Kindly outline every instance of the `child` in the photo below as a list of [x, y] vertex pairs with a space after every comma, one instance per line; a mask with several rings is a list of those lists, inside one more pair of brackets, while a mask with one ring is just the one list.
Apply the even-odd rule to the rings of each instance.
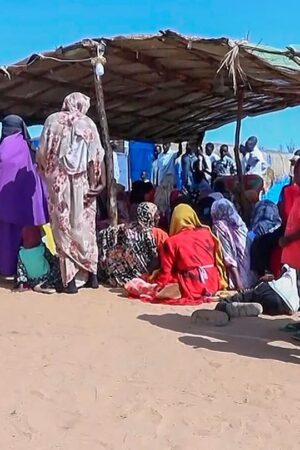
[[16, 284], [17, 290], [22, 291], [28, 289], [32, 289], [38, 292], [49, 293], [55, 292], [55, 288], [60, 280], [60, 275], [58, 259], [54, 256], [51, 253], [42, 241], [41, 230], [39, 226], [29, 226], [22, 229], [22, 245], [19, 251], [18, 258]]

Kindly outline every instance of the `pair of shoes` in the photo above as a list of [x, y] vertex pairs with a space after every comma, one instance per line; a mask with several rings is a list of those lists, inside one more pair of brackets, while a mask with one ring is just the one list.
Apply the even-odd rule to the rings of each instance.
[[231, 303], [227, 303], [226, 308], [226, 312], [230, 318], [247, 317], [257, 317], [261, 314], [263, 313], [263, 308], [261, 304], [257, 303], [245, 303], [233, 302]]
[[229, 300], [223, 300], [217, 304], [215, 310], [226, 313], [230, 318], [247, 317], [256, 317], [263, 313], [263, 309], [260, 303], [247, 302], [243, 303], [235, 301], [231, 301], [234, 297]]
[[93, 289], [97, 289], [99, 288], [99, 284], [98, 279], [96, 274], [94, 274], [90, 273], [89, 276], [88, 280], [84, 287]]

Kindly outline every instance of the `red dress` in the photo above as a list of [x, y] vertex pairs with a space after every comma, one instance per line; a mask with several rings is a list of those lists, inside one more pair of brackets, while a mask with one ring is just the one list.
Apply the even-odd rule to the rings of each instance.
[[300, 195], [300, 188], [297, 184], [293, 184], [283, 188], [281, 196], [281, 199], [278, 206], [282, 219], [284, 227], [285, 226], [286, 226], [289, 215], [292, 209], [293, 205], [295, 201]]
[[[282, 220], [284, 228], [286, 228], [288, 221], [289, 216], [292, 210], [294, 203], [300, 195], [300, 188], [297, 184], [293, 184], [283, 188], [278, 206]], [[282, 248], [278, 246], [274, 249], [271, 259], [271, 271], [277, 279], [280, 275], [282, 267]]]
[[215, 262], [216, 244], [210, 231], [205, 228], [188, 228], [171, 237], [164, 243], [160, 253], [161, 265], [161, 270], [155, 282], [162, 286], [164, 286], [170, 283], [178, 282], [182, 296], [181, 300], [171, 301], [166, 301], [163, 303], [190, 304], [198, 304], [208, 301], [207, 297], [215, 294], [221, 287], [220, 274]]

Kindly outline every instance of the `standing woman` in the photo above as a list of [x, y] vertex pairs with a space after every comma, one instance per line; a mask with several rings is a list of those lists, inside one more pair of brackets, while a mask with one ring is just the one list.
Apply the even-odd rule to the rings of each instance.
[[30, 144], [30, 136], [22, 118], [15, 115], [9, 115], [2, 120], [2, 132], [0, 140], [0, 275], [7, 276], [13, 276], [16, 274], [18, 254], [20, 246], [22, 242], [22, 231], [25, 226], [39, 226], [48, 223], [48, 215], [46, 202], [41, 181], [38, 175], [34, 161], [34, 153], [31, 149]]
[[96, 213], [96, 198], [105, 186], [105, 172], [103, 164], [104, 153], [96, 126], [86, 114], [90, 106], [90, 98], [80, 93], [72, 93], [66, 97], [63, 103], [62, 111], [49, 116], [45, 123], [41, 140], [41, 148], [39, 152], [39, 164], [45, 176], [48, 185], [49, 197], [49, 210], [54, 238], [60, 261], [61, 274], [65, 293], [77, 293], [77, 284], [86, 282], [87, 287], [98, 288], [97, 271], [98, 254], [95, 229]]

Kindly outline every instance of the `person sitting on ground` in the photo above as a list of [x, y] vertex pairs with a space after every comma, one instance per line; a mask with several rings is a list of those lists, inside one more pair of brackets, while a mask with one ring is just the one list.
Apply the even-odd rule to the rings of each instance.
[[[155, 284], [147, 285], [148, 293], [147, 301], [174, 304], [198, 304], [209, 301], [211, 296], [215, 294], [218, 290], [226, 288], [227, 284], [224, 277], [224, 267], [219, 242], [208, 227], [202, 225], [193, 209], [189, 206], [185, 204], [180, 204], [173, 211], [170, 228], [170, 236], [163, 245], [160, 252], [160, 262], [161, 268], [155, 280]], [[129, 293], [133, 293], [129, 286], [127, 284], [126, 288]], [[179, 294], [172, 296], [173, 292], [177, 292]]]
[[112, 286], [122, 286], [129, 281], [148, 273], [152, 264], [158, 257], [158, 248], [167, 237], [167, 233], [163, 239], [160, 231], [159, 236], [159, 242], [155, 238], [158, 234], [154, 234], [153, 229], [159, 219], [158, 208], [152, 203], [143, 202], [138, 205], [137, 212], [136, 221], [129, 224], [123, 224], [116, 226], [111, 226], [97, 233], [97, 240], [99, 252], [98, 274], [99, 280]]
[[233, 204], [228, 199], [221, 199], [214, 202], [211, 209], [211, 214], [213, 225], [212, 230], [221, 242], [225, 264], [229, 279], [229, 286], [230, 288], [239, 290], [251, 287], [253, 284], [253, 277], [250, 271], [250, 257], [247, 245], [247, 238], [248, 230], [245, 224], [237, 212]]
[[249, 234], [249, 239], [251, 243], [250, 249], [251, 269], [256, 273], [259, 278], [264, 277], [264, 281], [268, 280], [271, 274], [271, 260], [272, 254], [277, 245], [280, 238], [283, 234], [282, 223], [277, 205], [268, 200], [262, 200], [256, 204], [251, 222], [251, 227]]
[[29, 226], [22, 229], [22, 245], [19, 250], [17, 267], [16, 284], [16, 290], [21, 291], [31, 289], [35, 290], [38, 292], [53, 293], [61, 281], [59, 265], [59, 259], [49, 251], [45, 244], [42, 241], [41, 229], [37, 226]]
[[[247, 315], [257, 315], [261, 313], [272, 316], [279, 315], [291, 315], [299, 310], [299, 295], [297, 283], [297, 277], [296, 270], [284, 264], [281, 276], [279, 279], [268, 282], [263, 282], [253, 289], [248, 290], [239, 293], [220, 302], [215, 309], [229, 313], [230, 316]], [[251, 304], [258, 304], [262, 308], [251, 308]], [[250, 302], [250, 308], [246, 306]]]

